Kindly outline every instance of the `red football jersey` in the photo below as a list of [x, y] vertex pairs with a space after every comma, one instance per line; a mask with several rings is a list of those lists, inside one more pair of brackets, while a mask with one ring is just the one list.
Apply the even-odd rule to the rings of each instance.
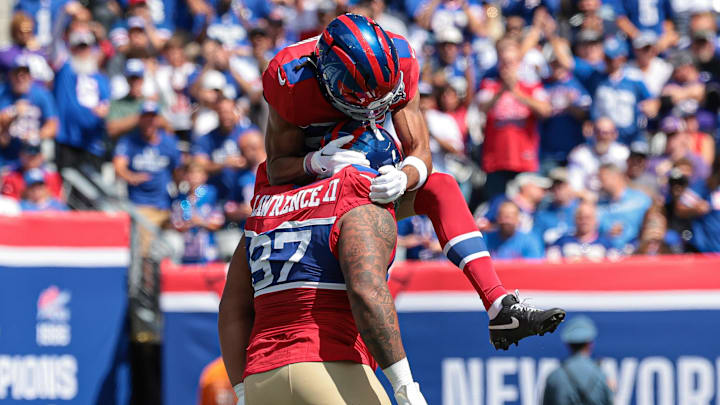
[[[483, 146], [483, 169], [489, 173], [502, 170], [521, 172], [538, 170], [539, 136], [537, 118], [528, 106], [518, 100], [509, 92], [505, 92], [488, 112], [485, 130], [485, 140]], [[486, 79], [481, 82], [481, 89], [478, 97], [482, 99], [490, 99], [501, 89], [502, 85], [498, 80]], [[529, 84], [521, 82], [517, 84], [520, 91], [529, 96], [538, 99], [547, 100], [548, 97], [541, 84]]]
[[[318, 37], [313, 37], [289, 46], [278, 53], [270, 62], [262, 77], [265, 99], [278, 113], [285, 120], [299, 127], [304, 127], [315, 124], [324, 124], [342, 121], [348, 117], [330, 105], [323, 95], [316, 77], [314, 68], [305, 63], [308, 56], [314, 52]], [[419, 77], [419, 67], [414, 51], [405, 38], [399, 35], [387, 32], [398, 52], [400, 68], [403, 73], [403, 79], [405, 87], [405, 98], [391, 107], [391, 111], [404, 107], [416, 95]]]
[[[356, 207], [372, 203], [369, 198], [370, 181], [378, 174], [372, 169], [354, 166], [346, 168], [334, 176], [299, 188], [292, 186], [269, 186], [261, 177], [265, 168], [261, 165], [255, 195], [251, 202], [253, 212], [246, 222], [245, 233], [246, 246], [254, 291], [255, 321], [247, 350], [246, 376], [267, 371], [292, 363], [315, 361], [350, 361], [377, 367], [361, 337], [352, 316], [343, 275], [337, 257], [336, 248], [339, 232], [335, 224], [344, 214]], [[393, 205], [389, 204], [385, 207], [394, 215]]]

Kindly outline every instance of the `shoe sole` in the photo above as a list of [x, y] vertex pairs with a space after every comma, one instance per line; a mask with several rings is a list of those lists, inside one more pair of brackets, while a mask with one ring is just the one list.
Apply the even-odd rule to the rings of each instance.
[[566, 315], [565, 311], [558, 309], [556, 313], [553, 314], [541, 323], [540, 328], [536, 333], [518, 338], [513, 338], [501, 337], [491, 341], [496, 350], [507, 350], [513, 344], [518, 345], [519, 340], [529, 336], [538, 335], [542, 336], [548, 333], [553, 333], [564, 319]]

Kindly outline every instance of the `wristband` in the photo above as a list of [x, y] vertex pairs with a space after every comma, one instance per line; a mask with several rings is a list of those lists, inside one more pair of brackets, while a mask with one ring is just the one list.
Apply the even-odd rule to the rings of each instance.
[[403, 359], [382, 370], [393, 387], [393, 392], [397, 392], [402, 386], [411, 384], [413, 383], [413, 379], [407, 358], [403, 358]]
[[316, 152], [311, 152], [304, 156], [303, 163], [304, 170], [307, 175], [313, 176], [317, 176], [317, 173], [313, 170], [311, 161], [313, 156]]
[[411, 166], [415, 168], [418, 172], [418, 176], [419, 176], [417, 184], [413, 187], [408, 189], [408, 191], [414, 191], [418, 189], [424, 185], [427, 180], [428, 172], [426, 164], [420, 159], [414, 156], [409, 156], [403, 160], [400, 165], [400, 169], [406, 166]]
[[239, 400], [244, 400], [244, 383], [241, 382], [232, 387], [236, 395]]

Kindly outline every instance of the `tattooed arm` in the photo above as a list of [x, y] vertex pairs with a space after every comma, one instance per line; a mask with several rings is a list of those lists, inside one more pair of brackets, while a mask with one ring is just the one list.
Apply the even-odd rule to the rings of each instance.
[[365, 205], [353, 209], [343, 216], [339, 221], [340, 233], [338, 240], [338, 256], [345, 280], [353, 316], [361, 336], [372, 354], [381, 367], [385, 368], [405, 358], [394, 302], [388, 288], [386, 280], [387, 268], [397, 238], [396, 224], [392, 216], [387, 210], [375, 205]]

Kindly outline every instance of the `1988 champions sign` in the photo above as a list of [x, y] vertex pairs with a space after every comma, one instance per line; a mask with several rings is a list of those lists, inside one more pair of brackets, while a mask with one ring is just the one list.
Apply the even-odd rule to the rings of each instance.
[[0, 404], [127, 404], [129, 380], [124, 362], [126, 350], [124, 329], [125, 319], [128, 254], [127, 217], [110, 218], [97, 213], [83, 214], [32, 216], [16, 218], [0, 218]]

